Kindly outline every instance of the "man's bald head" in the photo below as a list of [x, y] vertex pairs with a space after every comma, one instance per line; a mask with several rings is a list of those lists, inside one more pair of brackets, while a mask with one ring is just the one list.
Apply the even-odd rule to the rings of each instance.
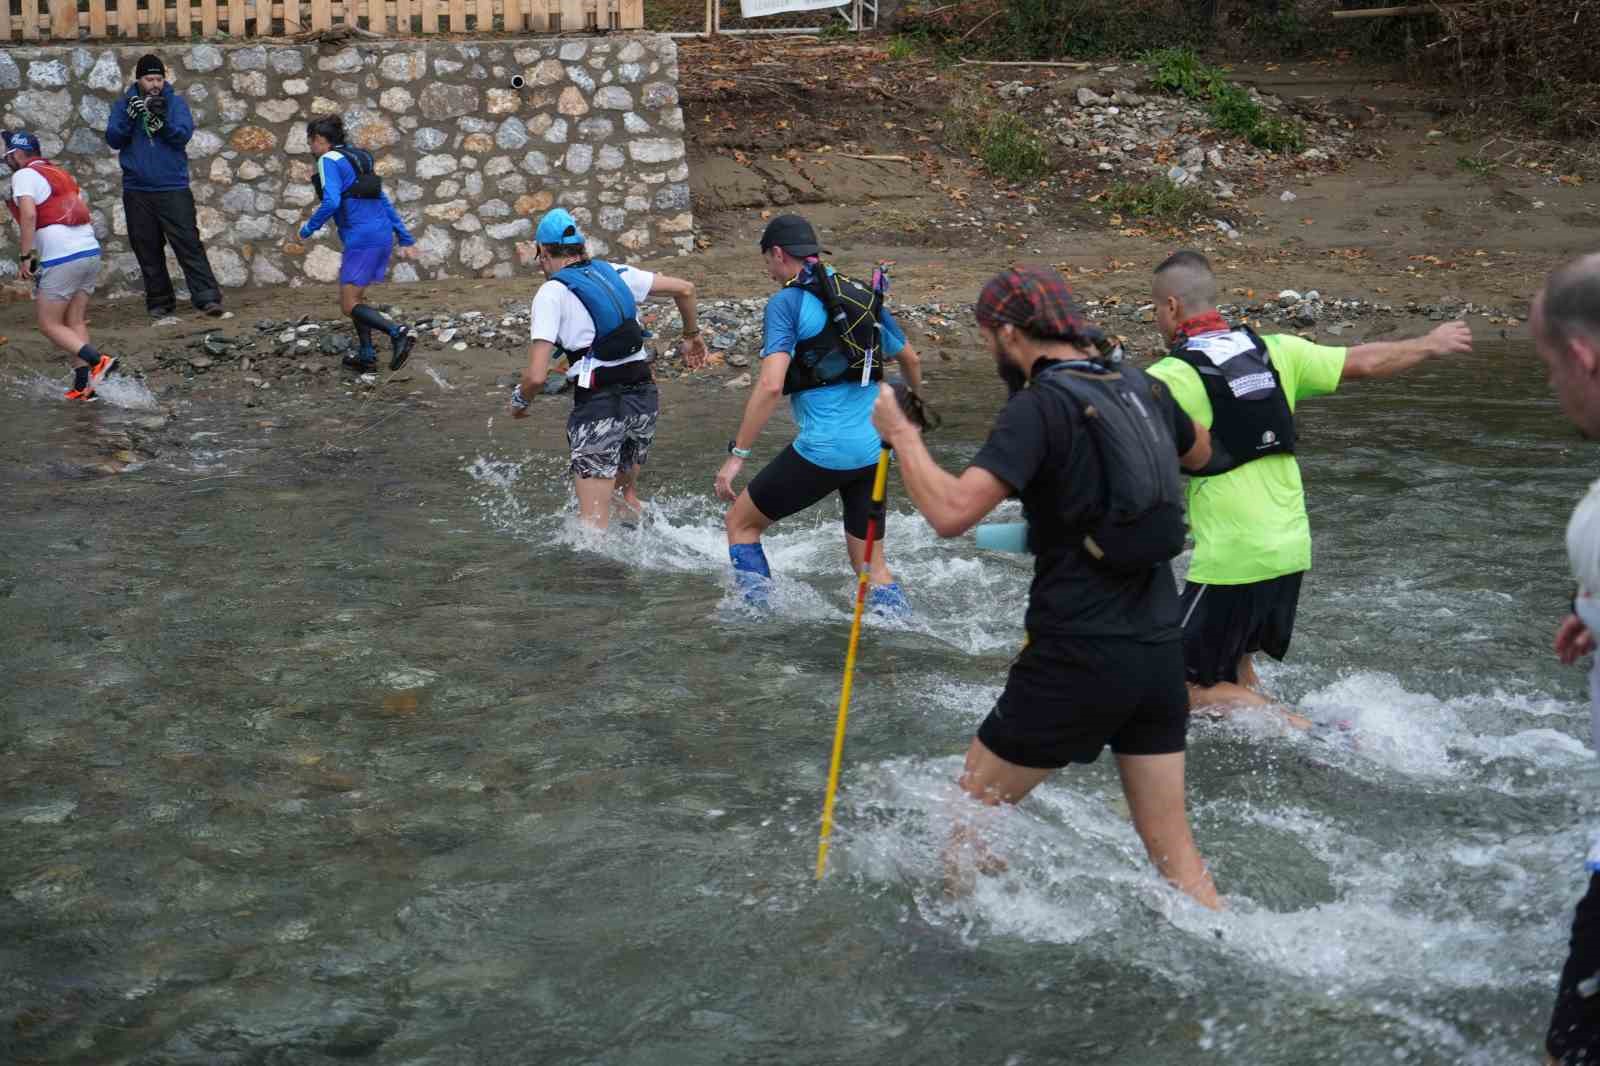
[[1550, 381], [1565, 414], [1587, 438], [1600, 438], [1600, 252], [1576, 259], [1552, 273], [1534, 301], [1530, 322], [1536, 347], [1549, 371]]
[[1198, 252], [1180, 251], [1168, 257], [1155, 270], [1153, 284], [1153, 298], [1157, 323], [1166, 339], [1170, 344], [1184, 320], [1216, 308], [1217, 283], [1209, 261]]

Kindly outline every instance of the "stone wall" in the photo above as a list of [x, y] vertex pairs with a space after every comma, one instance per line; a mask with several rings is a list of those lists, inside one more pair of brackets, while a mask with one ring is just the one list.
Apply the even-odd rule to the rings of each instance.
[[[674, 42], [660, 35], [640, 34], [599, 38], [532, 38], [459, 42], [407, 40], [341, 48], [281, 44], [18, 48], [0, 50], [0, 123], [37, 132], [47, 155], [63, 163], [84, 187], [106, 257], [101, 290], [111, 296], [139, 291], [139, 272], [126, 240], [117, 154], [103, 141], [108, 115], [140, 55], [155, 49], [196, 116], [196, 132], [187, 149], [200, 226], [215, 273], [224, 287], [336, 281], [340, 254], [331, 224], [302, 247], [295, 232], [316, 206], [304, 123], [315, 113], [341, 113], [353, 143], [372, 151], [390, 197], [419, 241], [420, 256], [392, 267], [394, 281], [509, 275], [534, 268], [532, 237], [537, 216], [554, 204], [568, 207], [587, 230], [594, 253], [619, 256], [693, 250], [692, 225]], [[16, 274], [17, 230], [5, 218], [0, 245], [0, 279]], [[521, 90], [510, 87], [515, 74], [526, 80]]]

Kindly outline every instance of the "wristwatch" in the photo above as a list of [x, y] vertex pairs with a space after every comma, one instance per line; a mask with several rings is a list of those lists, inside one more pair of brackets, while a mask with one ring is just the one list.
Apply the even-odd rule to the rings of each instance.
[[728, 443], [728, 453], [733, 456], [745, 460], [750, 458], [752, 454], [752, 449], [737, 447], [736, 439], [731, 439]]

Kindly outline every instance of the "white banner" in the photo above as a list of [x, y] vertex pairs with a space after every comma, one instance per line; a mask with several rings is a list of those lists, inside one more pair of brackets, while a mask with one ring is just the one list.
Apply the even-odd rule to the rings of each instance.
[[847, 6], [839, 0], [740, 0], [741, 14], [743, 18], [750, 18]]

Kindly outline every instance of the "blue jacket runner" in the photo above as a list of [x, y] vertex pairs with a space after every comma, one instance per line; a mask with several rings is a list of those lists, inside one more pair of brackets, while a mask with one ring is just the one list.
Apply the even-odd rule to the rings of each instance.
[[299, 232], [300, 239], [307, 239], [332, 218], [345, 248], [389, 248], [397, 235], [401, 246], [410, 246], [416, 241], [384, 191], [375, 200], [343, 195], [358, 178], [354, 165], [337, 149], [332, 149], [318, 158], [317, 164], [322, 190], [321, 204]]

